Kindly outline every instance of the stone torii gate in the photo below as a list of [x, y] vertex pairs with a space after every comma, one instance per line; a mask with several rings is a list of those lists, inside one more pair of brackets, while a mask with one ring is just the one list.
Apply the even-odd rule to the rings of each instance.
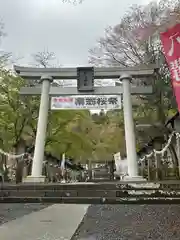
[[[137, 86], [135, 87], [130, 84], [132, 78], [153, 77], [154, 71], [158, 68], [154, 65], [143, 65], [127, 68], [112, 67], [102, 68], [85, 67], [75, 68], [37, 68], [14, 66], [14, 68], [17, 74], [26, 80], [40, 80], [41, 86], [31, 87], [25, 87], [21, 88], [20, 93], [22, 95], [41, 95], [38, 121], [34, 155], [31, 176], [27, 177], [26, 181], [31, 182], [44, 182], [45, 178], [42, 174], [46, 133], [49, 105], [49, 96], [56, 96], [89, 95], [118, 95], [123, 94], [123, 105], [125, 129], [126, 147], [128, 166], [128, 177], [125, 179], [129, 181], [145, 180], [140, 176], [138, 174], [138, 167], [136, 149], [135, 134], [132, 110], [132, 105], [131, 94], [138, 95], [152, 94], [152, 86]], [[122, 86], [108, 86], [94, 87], [94, 79], [120, 79], [122, 82]], [[54, 79], [58, 80], [62, 79], [64, 80], [77, 79], [77, 87], [56, 87], [50, 86]]]

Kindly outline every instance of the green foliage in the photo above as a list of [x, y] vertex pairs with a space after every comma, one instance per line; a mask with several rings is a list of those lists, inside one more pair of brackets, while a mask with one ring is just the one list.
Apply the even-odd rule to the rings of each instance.
[[[65, 152], [67, 156], [71, 156], [75, 159], [85, 161], [90, 158], [94, 160], [98, 159], [111, 158], [112, 152], [116, 151], [119, 146], [114, 138], [116, 132], [114, 126], [106, 115], [107, 114], [99, 114], [96, 121], [94, 121], [89, 111], [85, 110], [74, 111], [64, 110], [59, 111], [49, 111], [46, 145], [46, 150], [59, 157]], [[25, 141], [27, 145], [34, 143], [35, 139], [39, 107], [39, 97], [27, 97], [19, 95], [19, 89], [26, 84], [24, 80], [10, 72], [2, 70], [1, 73], [0, 98], [0, 147], [7, 151], [11, 151], [12, 149], [17, 147], [21, 140]]]
[[0, 89], [0, 127], [1, 137], [2, 139], [1, 144], [4, 148], [5, 149], [9, 148], [17, 144], [20, 140], [31, 120], [32, 116], [30, 113], [30, 108], [31, 107], [27, 108], [27, 105], [29, 105], [29, 101], [24, 103], [21, 98], [19, 94], [19, 91], [20, 87], [24, 85], [24, 80], [14, 75], [7, 71], [1, 71], [1, 75], [0, 82], [1, 80]]
[[48, 129], [48, 134], [47, 138], [46, 147], [49, 151], [53, 152], [56, 155], [61, 155], [64, 151], [67, 155], [72, 156], [77, 159], [79, 155], [88, 150], [89, 150], [90, 146], [87, 139], [85, 139], [85, 133], [83, 132], [79, 132], [78, 126], [78, 122], [81, 121], [81, 122], [89, 120], [89, 113], [86, 111], [75, 111], [64, 110], [60, 111], [55, 111], [50, 113]]

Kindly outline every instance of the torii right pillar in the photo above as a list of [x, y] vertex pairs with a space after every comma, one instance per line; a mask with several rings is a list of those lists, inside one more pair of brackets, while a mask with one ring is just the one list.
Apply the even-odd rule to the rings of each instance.
[[135, 131], [133, 117], [132, 107], [131, 90], [131, 82], [132, 78], [130, 75], [124, 74], [125, 75], [121, 75], [120, 80], [122, 81], [123, 89], [123, 104], [124, 120], [125, 130], [126, 150], [127, 156], [128, 170], [128, 174], [129, 175], [124, 178], [125, 181], [147, 181], [141, 176], [139, 176], [138, 171], [138, 163], [136, 149], [136, 144]]

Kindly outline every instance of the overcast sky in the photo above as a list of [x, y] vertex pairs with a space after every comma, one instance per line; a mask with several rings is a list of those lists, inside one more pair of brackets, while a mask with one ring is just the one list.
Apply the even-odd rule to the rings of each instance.
[[26, 63], [31, 63], [30, 56], [33, 53], [47, 49], [55, 52], [60, 64], [66, 66], [87, 65], [88, 49], [92, 48], [95, 44], [97, 39], [104, 35], [104, 29], [108, 26], [118, 24], [125, 11], [133, 4], [145, 3], [149, 1], [147, 0], [84, 0], [83, 4], [75, 6], [68, 4], [63, 4], [61, 0], [0, 0], [0, 18], [4, 21], [7, 37], [2, 40], [1, 48], [6, 51], [11, 51], [15, 57], [24, 57], [20, 62], [21, 64]]

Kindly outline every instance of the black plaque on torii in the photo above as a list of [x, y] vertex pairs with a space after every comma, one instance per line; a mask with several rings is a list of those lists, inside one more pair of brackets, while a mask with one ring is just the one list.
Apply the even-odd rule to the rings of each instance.
[[77, 70], [77, 88], [79, 92], [93, 92], [94, 90], [94, 68], [92, 67], [78, 67]]

